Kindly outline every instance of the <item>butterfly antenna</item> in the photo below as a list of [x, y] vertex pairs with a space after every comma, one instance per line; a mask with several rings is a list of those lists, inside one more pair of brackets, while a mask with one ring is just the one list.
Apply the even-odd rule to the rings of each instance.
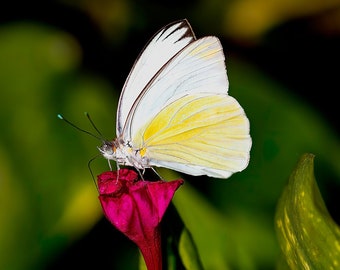
[[96, 126], [92, 120], [88, 112], [85, 112], [85, 114], [88, 119], [93, 127], [97, 132], [100, 136], [102, 139], [103, 137], [103, 135], [102, 134]]
[[[74, 124], [68, 120], [60, 114], [58, 114], [57, 117], [62, 120], [76, 129], [89, 135], [101, 141], [103, 141], [103, 138], [101, 137], [99, 137], [90, 132], [79, 127]], [[93, 124], [91, 120], [89, 121]], [[96, 128], [97, 132], [99, 131]], [[99, 133], [101, 136], [100, 132]]]

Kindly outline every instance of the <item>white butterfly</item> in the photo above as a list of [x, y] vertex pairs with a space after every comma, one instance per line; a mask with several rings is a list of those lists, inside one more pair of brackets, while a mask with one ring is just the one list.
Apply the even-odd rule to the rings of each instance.
[[228, 95], [228, 84], [223, 49], [218, 38], [211, 36], [196, 39], [190, 25], [186, 19], [172, 23], [159, 30], [149, 42], [137, 59], [125, 83], [120, 97], [117, 111], [116, 134], [117, 138], [112, 141], [104, 143], [99, 149], [102, 155], [109, 160], [115, 160], [118, 165], [132, 166], [139, 170], [155, 166], [168, 168], [191, 175], [206, 175], [219, 178], [227, 178], [233, 173], [244, 169], [248, 166], [251, 144], [251, 138], [249, 134], [249, 122], [242, 108], [234, 98]]

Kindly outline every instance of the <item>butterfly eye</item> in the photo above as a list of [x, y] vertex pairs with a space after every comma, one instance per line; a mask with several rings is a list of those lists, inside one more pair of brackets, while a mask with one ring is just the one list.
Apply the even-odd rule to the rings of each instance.
[[111, 157], [115, 155], [116, 150], [116, 146], [111, 142], [104, 142], [102, 146], [98, 147], [99, 151], [105, 156], [109, 157], [109, 156]]

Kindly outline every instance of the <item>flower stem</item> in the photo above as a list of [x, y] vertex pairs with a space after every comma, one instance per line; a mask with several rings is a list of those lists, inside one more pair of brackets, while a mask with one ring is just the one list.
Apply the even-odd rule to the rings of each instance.
[[152, 239], [148, 239], [148, 243], [146, 246], [144, 241], [143, 245], [139, 246], [141, 252], [143, 256], [148, 270], [162, 270], [162, 262], [161, 241], [161, 232], [160, 227], [157, 227], [154, 233], [154, 237]]

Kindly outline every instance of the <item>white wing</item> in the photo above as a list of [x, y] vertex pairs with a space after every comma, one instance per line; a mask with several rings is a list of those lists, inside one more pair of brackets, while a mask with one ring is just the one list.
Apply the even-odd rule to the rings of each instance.
[[[228, 82], [225, 65], [225, 59], [222, 46], [217, 38], [212, 36], [208, 36], [192, 42], [185, 47], [180, 51], [164, 65], [152, 79], [138, 97], [127, 117], [124, 129], [122, 133], [124, 141], [130, 141], [143, 135], [143, 131], [139, 129], [149, 122], [166, 106], [172, 102], [186, 95], [202, 93], [213, 94], [227, 94], [228, 90]], [[159, 48], [159, 54], [163, 54], [163, 48]]]
[[195, 40], [195, 37], [190, 25], [187, 20], [183, 20], [174, 22], [164, 27], [158, 31], [145, 47], [135, 62], [131, 71], [124, 85], [117, 108], [116, 133], [117, 137], [121, 135], [129, 113], [134, 103], [138, 97], [159, 70], [175, 55], [188, 44]]

